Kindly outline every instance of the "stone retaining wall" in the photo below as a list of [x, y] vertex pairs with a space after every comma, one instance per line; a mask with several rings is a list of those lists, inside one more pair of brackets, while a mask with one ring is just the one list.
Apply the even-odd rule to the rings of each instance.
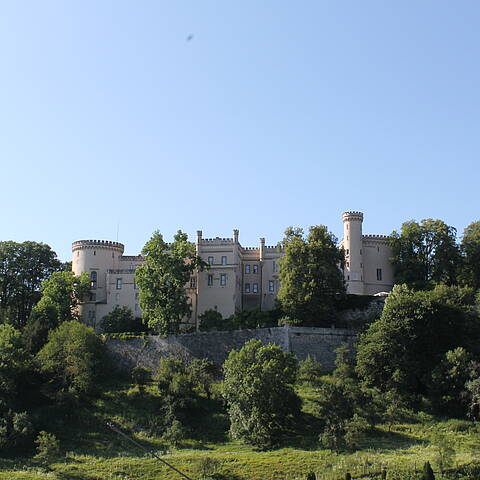
[[293, 353], [299, 360], [303, 360], [309, 353], [327, 370], [333, 369], [335, 357], [334, 350], [344, 342], [353, 346], [356, 341], [356, 334], [352, 330], [329, 328], [283, 327], [258, 329], [218, 332], [200, 332], [167, 337], [151, 336], [122, 339], [111, 338], [107, 340], [107, 347], [114, 364], [118, 369], [126, 371], [138, 365], [145, 366], [155, 371], [160, 358], [174, 355], [185, 360], [196, 358], [208, 358], [219, 365], [223, 363], [232, 349], [239, 349], [248, 341], [255, 338], [260, 340], [264, 343], [272, 343], [281, 347], [283, 351]]

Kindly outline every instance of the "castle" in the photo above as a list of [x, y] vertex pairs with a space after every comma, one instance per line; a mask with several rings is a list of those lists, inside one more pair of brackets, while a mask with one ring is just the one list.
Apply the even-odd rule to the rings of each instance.
[[[258, 247], [243, 247], [239, 242], [239, 231], [234, 229], [232, 238], [203, 238], [201, 230], [196, 233], [196, 252], [210, 267], [204, 271], [197, 272], [186, 286], [187, 295], [192, 309], [191, 323], [198, 325], [198, 316], [208, 309], [218, 310], [225, 318], [241, 310], [257, 308], [268, 310], [273, 309], [279, 286], [279, 260], [284, 254], [280, 247], [265, 245], [265, 238], [260, 238]], [[87, 271], [91, 281], [91, 290], [89, 299], [80, 305], [80, 316], [85, 323], [97, 327], [101, 319], [117, 306], [128, 306], [136, 316], [140, 316], [139, 291], [135, 281], [135, 269], [145, 261], [141, 255], [132, 256], [124, 255], [124, 245], [118, 242], [101, 240], [80, 240], [72, 243], [72, 270], [77, 275]], [[387, 235], [362, 235], [363, 216], [362, 212], [345, 212], [343, 216], [344, 236], [340, 244], [345, 251], [345, 262], [344, 275], [348, 293], [370, 295], [390, 291], [393, 285], [393, 269], [390, 262], [391, 252]]]

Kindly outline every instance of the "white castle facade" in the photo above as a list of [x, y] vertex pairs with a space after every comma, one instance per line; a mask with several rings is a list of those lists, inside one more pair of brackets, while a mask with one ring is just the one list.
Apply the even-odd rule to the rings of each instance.
[[[264, 310], [273, 310], [279, 286], [279, 260], [283, 255], [282, 248], [265, 245], [265, 238], [260, 238], [258, 247], [243, 247], [239, 242], [239, 231], [234, 229], [232, 238], [203, 238], [202, 231], [197, 231], [196, 244], [197, 255], [209, 264], [209, 268], [194, 275], [186, 288], [192, 311], [191, 323], [197, 325], [199, 315], [210, 309], [217, 310], [225, 318], [241, 310], [257, 308]], [[124, 245], [118, 242], [99, 240], [82, 240], [72, 243], [72, 270], [77, 275], [87, 271], [91, 280], [90, 298], [80, 306], [80, 314], [83, 321], [91, 326], [98, 326], [101, 319], [117, 306], [128, 306], [136, 316], [141, 316], [138, 287], [135, 282], [135, 269], [145, 261], [141, 255], [132, 256], [124, 255]], [[344, 235], [341, 245], [345, 251], [345, 264], [344, 275], [348, 293], [370, 295], [390, 291], [393, 286], [393, 269], [390, 262], [391, 252], [386, 235], [362, 235], [363, 214], [359, 212], [344, 212], [343, 217]]]

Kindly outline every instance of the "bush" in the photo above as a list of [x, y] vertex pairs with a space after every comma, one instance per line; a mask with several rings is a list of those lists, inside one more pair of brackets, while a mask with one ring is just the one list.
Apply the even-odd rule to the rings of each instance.
[[37, 462], [45, 465], [50, 463], [59, 457], [60, 457], [60, 445], [58, 440], [55, 435], [41, 430], [35, 442], [37, 446], [37, 453], [34, 458]]
[[142, 324], [141, 318], [135, 318], [132, 311], [126, 306], [121, 307], [117, 305], [113, 310], [102, 318], [101, 325], [102, 331], [105, 333], [125, 333], [144, 332], [149, 328]]
[[189, 364], [188, 369], [191, 381], [196, 388], [201, 388], [208, 398], [212, 397], [211, 396], [211, 386], [214, 381], [215, 377], [218, 373], [217, 368], [213, 362], [205, 358], [203, 359], [195, 359]]
[[305, 480], [316, 480], [316, 476], [314, 472], [309, 472], [308, 474], [307, 472], [307, 476], [306, 474]]
[[221, 461], [217, 459], [210, 457], [201, 457], [195, 461], [193, 467], [194, 473], [203, 479], [212, 478], [220, 473], [223, 465]]
[[180, 421], [175, 419], [171, 424], [166, 430], [162, 436], [162, 440], [166, 441], [167, 443], [175, 448], [179, 446], [180, 442], [186, 438], [186, 430]]
[[212, 309], [210, 309], [199, 315], [200, 326], [199, 324], [200, 331], [213, 331], [218, 330], [220, 331], [225, 329], [227, 322], [223, 320], [221, 313]]
[[140, 393], [143, 394], [145, 390], [145, 386], [152, 380], [152, 372], [148, 368], [141, 366], [137, 366], [132, 369], [131, 375], [133, 383], [136, 385]]
[[61, 398], [66, 393], [78, 396], [92, 393], [96, 388], [99, 379], [104, 372], [105, 358], [105, 350], [104, 345], [91, 328], [76, 321], [69, 321], [62, 324], [55, 330], [49, 334], [49, 341], [40, 351], [36, 357], [41, 372], [46, 375], [54, 396]]
[[307, 355], [306, 359], [299, 362], [298, 381], [303, 382], [311, 383], [313, 384], [319, 382], [322, 375], [322, 369], [321, 364], [314, 359], [311, 355]]
[[17, 413], [10, 410], [3, 413], [0, 417], [0, 449], [4, 449], [7, 450], [17, 448], [30, 442], [33, 432], [33, 427], [29, 415], [25, 412]]

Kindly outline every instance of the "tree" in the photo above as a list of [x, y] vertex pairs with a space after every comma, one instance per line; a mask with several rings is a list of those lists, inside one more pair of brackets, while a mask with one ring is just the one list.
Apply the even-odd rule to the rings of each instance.
[[143, 313], [143, 319], [152, 328], [164, 335], [178, 332], [180, 323], [184, 318], [188, 318], [191, 314], [191, 310], [186, 293], [185, 286], [197, 268], [202, 268], [206, 265], [195, 253], [195, 246], [189, 242], [186, 234], [180, 231], [175, 235], [173, 243], [167, 244], [157, 230], [143, 248], [142, 253], [145, 259], [145, 263], [136, 269], [136, 282], [140, 289], [140, 303]]
[[392, 250], [392, 262], [394, 267], [396, 284], [406, 284], [412, 288], [421, 290], [431, 288], [436, 284], [443, 283], [449, 285], [455, 285], [461, 258], [459, 249], [456, 243], [456, 228], [446, 225], [442, 220], [424, 219], [420, 224], [413, 220], [403, 223], [400, 233], [393, 231], [389, 239]]
[[290, 227], [286, 230], [283, 245], [285, 254], [280, 261], [280, 288], [277, 297], [285, 314], [293, 318], [302, 320], [304, 325], [315, 325], [330, 326], [332, 321], [335, 317], [335, 303], [337, 298], [345, 293], [345, 284], [342, 271], [344, 263], [344, 252], [338, 248], [335, 236], [329, 232], [325, 226], [312, 226], [306, 238], [302, 229]]
[[381, 317], [370, 325], [366, 332], [360, 336], [357, 353], [357, 363], [356, 370], [367, 386], [378, 388], [382, 393], [391, 390], [399, 391], [413, 399], [414, 396], [427, 394], [429, 381], [433, 370], [447, 352], [461, 346], [473, 353], [479, 349], [475, 339], [479, 336], [479, 321], [474, 305], [474, 296], [472, 290], [456, 287], [438, 286], [432, 291], [413, 291], [404, 285], [394, 287], [386, 303]]
[[67, 392], [77, 396], [82, 396], [93, 392], [98, 380], [102, 375], [105, 363], [105, 352], [103, 343], [91, 328], [76, 321], [68, 321], [63, 323], [55, 330], [50, 333], [48, 342], [36, 356], [40, 371], [48, 378], [48, 384], [52, 387], [54, 395], [60, 397]]
[[480, 289], [480, 220], [471, 224], [465, 229], [461, 244], [461, 249], [463, 256], [463, 266], [461, 274], [461, 279], [463, 283], [477, 290]]
[[90, 290], [90, 281], [87, 273], [83, 273], [79, 276], [75, 276], [73, 272], [69, 271], [63, 271], [59, 272], [54, 272], [49, 279], [44, 281], [41, 287], [42, 297], [32, 310], [29, 320], [24, 331], [25, 342], [30, 352], [37, 353], [46, 342], [50, 331], [58, 327], [62, 322], [74, 320], [78, 320], [78, 304], [83, 300]]
[[470, 367], [472, 360], [470, 353], [466, 351], [462, 346], [455, 349], [448, 351], [441, 360], [439, 364], [433, 369], [429, 386], [429, 397], [431, 400], [434, 411], [439, 414], [446, 414], [450, 416], [461, 416], [465, 414], [468, 406], [465, 404], [467, 399], [466, 383], [470, 378]]
[[30, 358], [25, 350], [20, 332], [10, 325], [0, 324], [0, 409], [4, 408], [8, 406], [12, 407], [17, 394], [17, 390], [20, 379], [27, 369], [29, 365]]
[[26, 323], [33, 307], [40, 298], [40, 285], [54, 272], [62, 268], [62, 264], [57, 258], [56, 253], [46, 244], [28, 241], [21, 243], [10, 241], [0, 242], [0, 310], [9, 321], [18, 328], [23, 327]]
[[238, 351], [232, 350], [224, 364], [223, 369], [225, 378], [223, 384], [223, 395], [226, 401], [231, 424], [230, 431], [233, 437], [262, 448], [266, 448], [277, 442], [300, 410], [300, 401], [293, 388], [297, 372], [297, 363], [293, 355], [284, 352], [277, 346], [270, 344], [265, 346], [258, 340], [250, 340]]
[[195, 359], [189, 364], [188, 369], [189, 374], [191, 380], [194, 385], [202, 390], [206, 395], [209, 399], [211, 395], [211, 386], [217, 374], [217, 368], [214, 363], [206, 358], [200, 359]]

